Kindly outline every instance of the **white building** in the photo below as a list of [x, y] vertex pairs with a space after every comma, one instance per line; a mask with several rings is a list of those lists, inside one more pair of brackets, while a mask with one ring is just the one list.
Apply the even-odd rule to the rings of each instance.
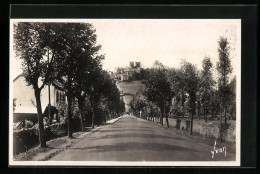
[[[16, 104], [14, 112], [14, 118], [20, 117], [18, 116], [21, 115], [25, 115], [23, 114], [30, 115], [37, 115], [36, 101], [34, 93], [34, 90], [32, 86], [28, 86], [26, 81], [25, 80], [24, 76], [20, 75], [14, 79], [13, 82], [13, 97], [15, 100], [15, 104]], [[57, 82], [53, 82], [50, 86], [50, 100], [51, 106], [53, 106], [57, 107], [58, 105], [63, 99], [64, 102], [66, 98], [61, 86], [62, 85]], [[47, 106], [49, 102], [49, 98], [48, 87], [49, 86], [45, 85], [41, 92], [41, 100], [42, 112], [45, 112], [44, 111]]]

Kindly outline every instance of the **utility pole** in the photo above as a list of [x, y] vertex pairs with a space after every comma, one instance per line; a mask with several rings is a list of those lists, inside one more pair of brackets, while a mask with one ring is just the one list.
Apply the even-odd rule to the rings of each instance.
[[[49, 99], [48, 110], [49, 124], [51, 124], [50, 120], [51, 122], [51, 110], [50, 105], [51, 107], [51, 103], [50, 99], [51, 101], [50, 96], [50, 81], [48, 84], [48, 95]], [[49, 48], [48, 51], [48, 69], [50, 65], [49, 60]]]

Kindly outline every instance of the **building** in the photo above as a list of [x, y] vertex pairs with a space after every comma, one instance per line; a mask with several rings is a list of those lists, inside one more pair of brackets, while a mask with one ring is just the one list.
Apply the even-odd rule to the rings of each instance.
[[[19, 120], [19, 116], [28, 115], [32, 116], [37, 115], [36, 101], [34, 93], [34, 90], [32, 86], [28, 86], [24, 76], [20, 75], [14, 79], [13, 82], [13, 98], [15, 101], [16, 107], [15, 105], [14, 114], [14, 121]], [[62, 85], [56, 81], [54, 81], [50, 86], [50, 100], [51, 106], [55, 106], [56, 107], [58, 106], [60, 102], [65, 101], [66, 99], [64, 92], [62, 89]], [[45, 108], [48, 106], [49, 100], [48, 86], [46, 84], [45, 86], [41, 92], [41, 100], [42, 112], [44, 112]]]
[[134, 80], [136, 76], [137, 73], [137, 76], [140, 72], [141, 68], [141, 63], [139, 62], [130, 62], [129, 67], [124, 67], [126, 68], [119, 67], [115, 68], [114, 72], [110, 73], [110, 76], [115, 79], [122, 81]]
[[139, 62], [135, 62], [135, 66], [136, 68], [140, 68], [141, 67], [141, 63]]
[[130, 67], [133, 68], [134, 68], [134, 62], [130, 61]]
[[129, 76], [126, 74], [121, 74], [120, 76], [120, 80], [123, 81], [128, 81], [129, 80]]

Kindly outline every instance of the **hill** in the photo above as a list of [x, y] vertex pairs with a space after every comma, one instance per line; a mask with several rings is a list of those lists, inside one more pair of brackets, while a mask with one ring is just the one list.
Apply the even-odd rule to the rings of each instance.
[[129, 109], [129, 105], [128, 105], [131, 100], [136, 93], [140, 91], [144, 90], [144, 86], [141, 81], [133, 81], [129, 82], [119, 82], [117, 83], [117, 87], [118, 87], [120, 92], [123, 94], [123, 98], [126, 105], [126, 111], [130, 110]]

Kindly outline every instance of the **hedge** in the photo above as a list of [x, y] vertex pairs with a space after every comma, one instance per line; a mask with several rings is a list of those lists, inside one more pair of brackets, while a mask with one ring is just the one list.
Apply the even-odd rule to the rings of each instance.
[[[37, 127], [33, 127], [35, 128], [21, 129], [23, 130], [14, 131], [13, 134], [13, 154], [16, 154], [27, 151], [28, 150], [33, 147], [37, 146], [39, 144], [38, 129]], [[64, 123], [58, 123], [50, 126], [46, 126], [45, 129], [45, 133], [46, 141], [50, 140], [51, 139], [67, 135], [67, 125]]]

